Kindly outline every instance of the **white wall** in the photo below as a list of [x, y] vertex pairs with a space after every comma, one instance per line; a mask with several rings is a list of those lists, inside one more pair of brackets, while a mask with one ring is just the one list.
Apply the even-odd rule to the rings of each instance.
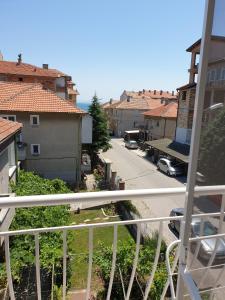
[[65, 93], [66, 92], [56, 92], [56, 95], [64, 99], [66, 98]]
[[83, 117], [82, 118], [82, 131], [81, 138], [82, 144], [91, 144], [92, 142], [92, 117], [88, 114], [87, 114]]
[[4, 151], [0, 153], [0, 194], [7, 193], [8, 193], [9, 185], [9, 170], [8, 153], [8, 149], [5, 149]]
[[191, 140], [191, 131], [192, 131], [191, 129], [181, 128], [177, 127], [176, 130], [176, 141], [183, 144], [190, 144]]
[[59, 87], [65, 87], [65, 78], [63, 77], [59, 77], [61, 78], [57, 78], [55, 82], [56, 82], [56, 86]]

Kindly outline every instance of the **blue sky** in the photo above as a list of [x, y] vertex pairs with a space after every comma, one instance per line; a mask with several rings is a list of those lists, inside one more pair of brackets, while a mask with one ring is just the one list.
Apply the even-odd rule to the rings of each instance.
[[40, 66], [44, 63], [48, 63], [50, 67], [59, 69], [72, 76], [80, 93], [79, 101], [89, 101], [95, 92], [102, 100], [107, 100], [111, 97], [117, 99], [124, 89], [129, 90], [152, 89], [174, 90], [181, 85], [186, 84], [188, 79], [188, 70], [190, 62], [190, 54], [186, 53], [185, 49], [201, 36], [204, 10], [204, 0], [175, 0], [171, 1], [163, 0], [65, 0], [40, 0], [36, 1], [24, 0], [1, 0], [0, 17], [1, 39], [0, 48], [6, 60], [16, 60], [18, 53], [22, 52], [24, 62], [32, 63]]

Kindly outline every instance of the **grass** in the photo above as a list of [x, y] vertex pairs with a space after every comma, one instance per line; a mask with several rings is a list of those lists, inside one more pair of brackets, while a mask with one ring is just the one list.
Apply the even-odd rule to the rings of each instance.
[[[71, 269], [72, 273], [71, 280], [71, 288], [80, 289], [86, 288], [87, 281], [88, 263], [87, 259], [88, 251], [88, 229], [84, 229], [80, 230], [75, 230], [71, 231], [70, 241], [71, 257]], [[94, 209], [84, 210], [79, 213], [81, 214], [71, 214], [71, 223], [75, 224], [87, 223], [85, 224], [96, 223], [109, 222], [121, 220], [118, 218], [112, 218], [106, 219], [101, 210], [102, 209]], [[108, 227], [95, 228], [93, 232], [93, 243], [94, 251], [99, 250], [99, 241], [104, 242], [104, 245], [111, 246], [113, 242], [113, 226], [106, 226]], [[118, 240], [124, 240], [130, 238], [130, 234], [128, 230], [125, 226], [118, 226]], [[92, 290], [95, 290], [101, 284], [97, 276], [94, 271], [92, 274], [93, 282]], [[90, 221], [83, 222], [88, 219]], [[96, 268], [93, 266], [93, 270]]]

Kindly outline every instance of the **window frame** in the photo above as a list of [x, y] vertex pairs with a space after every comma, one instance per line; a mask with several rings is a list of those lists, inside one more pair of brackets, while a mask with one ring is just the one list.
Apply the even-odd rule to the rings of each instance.
[[[39, 156], [40, 154], [40, 144], [31, 144], [31, 155], [34, 156]], [[38, 152], [34, 152], [33, 149], [34, 151], [34, 146], [38, 146]]]
[[[40, 119], [39, 115], [30, 115], [30, 124], [32, 127], [36, 127], [40, 125]], [[33, 118], [37, 118], [37, 124], [34, 124], [33, 122]]]
[[[5, 119], [9, 121], [16, 122], [16, 115], [0, 115], [0, 117]], [[8, 119], [10, 118], [12, 117], [15, 119], [13, 120]]]

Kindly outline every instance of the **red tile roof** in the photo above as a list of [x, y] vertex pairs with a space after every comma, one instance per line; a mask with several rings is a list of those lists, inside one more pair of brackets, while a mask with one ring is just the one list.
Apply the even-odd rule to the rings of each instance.
[[162, 105], [159, 107], [155, 109], [153, 109], [147, 112], [143, 113], [145, 117], [169, 118], [176, 118], [177, 116], [177, 112], [178, 104], [176, 102], [172, 102], [166, 105]]
[[76, 107], [68, 101], [58, 96], [53, 92], [49, 90], [44, 90], [41, 84], [36, 84], [24, 83], [4, 82], [0, 82], [0, 111], [17, 111], [40, 112], [54, 112], [59, 113], [82, 114], [86, 112]]
[[143, 97], [141, 98], [130, 98], [130, 100], [129, 101], [125, 100], [122, 100], [114, 104], [112, 104], [112, 107], [118, 109], [130, 109], [145, 110], [154, 109], [162, 105], [160, 99], [152, 99], [147, 97]]
[[176, 99], [177, 97], [177, 96], [167, 91], [149, 90], [145, 90], [144, 88], [144, 90], [136, 92], [134, 91], [123, 91], [127, 94], [125, 95], [136, 98], [147, 97], [154, 99], [168, 98], [169, 99]]
[[0, 143], [7, 139], [11, 136], [15, 134], [17, 132], [22, 128], [22, 124], [17, 122], [10, 121], [2, 118], [0, 118]]
[[51, 77], [55, 78], [63, 76], [65, 76], [67, 75], [55, 69], [46, 69], [38, 67], [37, 66], [25, 63], [21, 63], [6, 61], [0, 61], [0, 74], [8, 74], [19, 75], [36, 76]]

